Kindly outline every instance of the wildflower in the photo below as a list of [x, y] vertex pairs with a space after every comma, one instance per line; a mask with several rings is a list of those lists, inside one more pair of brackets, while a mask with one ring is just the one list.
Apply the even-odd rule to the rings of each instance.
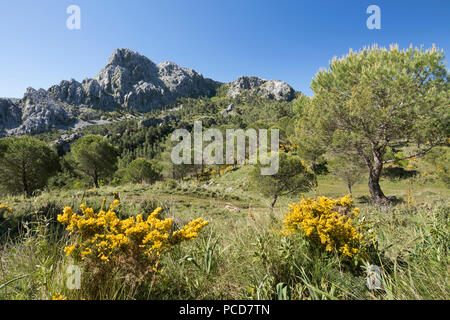
[[284, 220], [284, 226], [282, 234], [288, 235], [302, 230], [310, 242], [316, 245], [323, 247], [325, 251], [329, 252], [336, 249], [342, 256], [351, 258], [358, 253], [363, 236], [356, 228], [353, 224], [353, 219], [361, 213], [359, 209], [353, 207], [353, 202], [350, 195], [344, 197], [336, 200], [323, 197], [303, 199], [298, 203], [290, 205], [289, 211]]
[[56, 293], [56, 294], [52, 296], [52, 300], [67, 300], [67, 298], [63, 295], [59, 293]]
[[4, 204], [0, 204], [0, 210], [3, 209], [4, 209], [11, 213], [13, 212], [12, 207], [11, 209], [8, 205]]
[[256, 221], [255, 217], [249, 208], [248, 214], [250, 218], [254, 221]]

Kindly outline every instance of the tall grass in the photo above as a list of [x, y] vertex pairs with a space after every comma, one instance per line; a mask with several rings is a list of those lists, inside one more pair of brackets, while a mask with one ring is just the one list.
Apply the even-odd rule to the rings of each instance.
[[[211, 223], [194, 242], [181, 244], [164, 257], [162, 261], [164, 271], [156, 277], [145, 279], [139, 287], [133, 288], [127, 287], [125, 278], [112, 273], [96, 296], [100, 299], [448, 299], [450, 284], [448, 268], [450, 240], [449, 231], [450, 221], [449, 217], [450, 205], [448, 201], [423, 201], [415, 206], [403, 204], [383, 209], [367, 205], [363, 207], [359, 218], [373, 225], [378, 243], [378, 254], [374, 263], [382, 268], [382, 290], [372, 291], [366, 287], [366, 272], [363, 265], [349, 269], [338, 255], [325, 253], [312, 248], [301, 233], [288, 237], [280, 237], [281, 221], [287, 210], [283, 201], [272, 219], [268, 211], [250, 192], [240, 196], [244, 201], [237, 200], [233, 203], [241, 208], [241, 212], [230, 212], [223, 208], [229, 199], [210, 199], [211, 195], [204, 192], [204, 198], [188, 198], [181, 194], [160, 196], [158, 189], [163, 195], [165, 186], [157, 185], [155, 190], [149, 188], [139, 191], [120, 190], [123, 203], [131, 203], [124, 212], [139, 213], [163, 202], [167, 204], [167, 217], [172, 216], [181, 223], [195, 217], [202, 216]], [[35, 219], [27, 219], [22, 223], [20, 217], [27, 217], [38, 208], [52, 208], [56, 213], [65, 201], [74, 208], [82, 202], [98, 203], [98, 199], [111, 193], [112, 189], [108, 187], [100, 189], [93, 195], [62, 195], [60, 206], [47, 206], [47, 202], [54, 203], [55, 199], [42, 195], [33, 206], [23, 206], [14, 223], [19, 226], [14, 234], [2, 239], [0, 253], [0, 299], [49, 299], [58, 292], [70, 299], [83, 299], [90, 296], [88, 289], [70, 290], [66, 286], [68, 266], [72, 263], [65, 255], [63, 249], [69, 241], [68, 236], [55, 222], [55, 213], [38, 215]]]

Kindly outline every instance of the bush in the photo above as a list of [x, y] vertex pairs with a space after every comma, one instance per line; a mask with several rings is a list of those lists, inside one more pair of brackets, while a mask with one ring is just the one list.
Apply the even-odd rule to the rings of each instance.
[[425, 160], [431, 164], [436, 170], [437, 175], [447, 187], [450, 187], [450, 149], [447, 145], [447, 147], [442, 147], [436, 148], [432, 150], [426, 155]]
[[405, 170], [404, 168], [400, 167], [384, 167], [382, 171], [382, 176], [392, 180], [401, 179], [411, 178], [417, 175], [419, 173], [415, 170]]
[[172, 217], [162, 220], [158, 218], [161, 208], [157, 208], [145, 221], [142, 215], [121, 220], [117, 216], [114, 210], [119, 206], [119, 200], [115, 200], [108, 210], [104, 211], [105, 200], [98, 214], [91, 208], [81, 205], [82, 215], [76, 214], [70, 207], [66, 207], [63, 213], [57, 218], [60, 223], [67, 225], [67, 229], [75, 238], [75, 242], [71, 246], [67, 246], [64, 250], [68, 256], [72, 256], [75, 260], [83, 265], [85, 273], [89, 277], [83, 278], [84, 285], [89, 287], [88, 293], [90, 298], [97, 298], [98, 292], [108, 285], [108, 278], [115, 274], [127, 279], [127, 284], [130, 289], [135, 289], [144, 279], [153, 277], [162, 270], [160, 264], [163, 255], [172, 247], [184, 241], [197, 238], [198, 234], [208, 223], [201, 218], [195, 219], [178, 230], [174, 230]]
[[353, 258], [359, 254], [366, 252], [366, 246], [370, 243], [369, 238], [362, 233], [362, 226], [357, 226], [354, 222], [354, 218], [359, 215], [360, 209], [354, 207], [350, 194], [340, 199], [336, 200], [325, 197], [302, 199], [299, 203], [291, 205], [289, 211], [284, 220], [284, 227], [282, 232], [285, 236], [301, 230], [314, 248], [319, 248], [328, 252], [337, 251], [341, 257], [348, 258]]

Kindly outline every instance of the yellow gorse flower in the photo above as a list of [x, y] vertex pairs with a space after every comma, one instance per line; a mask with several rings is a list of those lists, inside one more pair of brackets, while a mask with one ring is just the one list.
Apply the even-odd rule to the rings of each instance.
[[363, 236], [356, 228], [353, 224], [354, 217], [358, 216], [361, 211], [357, 208], [353, 207], [353, 202], [350, 195], [344, 197], [336, 200], [325, 197], [319, 197], [316, 199], [304, 198], [298, 203], [290, 205], [290, 209], [283, 222], [284, 226], [282, 231], [282, 235], [288, 235], [302, 230], [309, 241], [324, 248], [327, 251], [332, 251], [336, 249], [341, 255], [351, 258], [358, 253]]
[[198, 234], [208, 223], [201, 218], [196, 219], [184, 226], [179, 230], [174, 230], [173, 218], [160, 219], [159, 215], [162, 209], [157, 207], [145, 220], [142, 214], [124, 219], [118, 218], [114, 210], [119, 206], [120, 202], [116, 198], [107, 211], [101, 210], [97, 213], [82, 203], [81, 207], [82, 214], [77, 214], [69, 207], [65, 207], [62, 214], [58, 215], [57, 220], [67, 226], [66, 229], [77, 237], [78, 242], [65, 248], [66, 256], [74, 255], [82, 260], [89, 259], [103, 263], [109, 263], [125, 257], [138, 256], [148, 260], [153, 266], [153, 270], [157, 270], [160, 255], [171, 247], [183, 241], [196, 238]]
[[68, 298], [63, 295], [59, 293], [56, 293], [56, 294], [52, 296], [52, 300], [68, 300], [66, 299]]
[[12, 207], [11, 209], [8, 205], [4, 204], [0, 204], [0, 210], [3, 209], [11, 213], [13, 212]]

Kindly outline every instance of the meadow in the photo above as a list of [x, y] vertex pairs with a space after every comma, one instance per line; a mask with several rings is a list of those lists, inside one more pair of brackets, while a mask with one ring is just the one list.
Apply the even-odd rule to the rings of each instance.
[[[396, 195], [397, 203], [389, 207], [378, 207], [367, 202], [368, 196], [366, 183], [357, 183], [353, 188], [353, 199], [362, 212], [356, 219], [371, 226], [376, 236], [378, 266], [382, 267], [382, 289], [372, 290], [367, 289], [365, 266], [349, 267], [337, 253], [326, 254], [322, 252], [312, 254], [304, 235], [300, 234], [289, 237], [280, 236], [283, 218], [288, 213], [288, 205], [299, 201], [302, 196], [281, 197], [272, 213], [269, 208], [270, 201], [255, 191], [248, 175], [249, 168], [244, 166], [205, 182], [195, 179], [160, 181], [152, 185], [134, 184], [67, 191], [45, 192], [35, 197], [11, 196], [4, 200], [13, 211], [2, 223], [0, 259], [0, 299], [7, 299], [281, 299], [449, 299], [448, 251], [449, 247], [449, 208], [448, 189], [437, 181], [411, 180], [382, 180], [382, 186], [387, 195]], [[141, 281], [140, 285], [130, 287], [125, 278], [119, 275], [109, 278], [93, 296], [87, 285], [78, 290], [69, 290], [66, 284], [70, 275], [66, 271], [73, 262], [62, 249], [71, 243], [71, 237], [55, 219], [67, 205], [75, 209], [83, 203], [97, 210], [105, 197], [111, 203], [115, 196], [120, 197], [119, 216], [134, 216], [141, 213], [149, 213], [162, 206], [162, 217], [173, 217], [176, 224], [183, 224], [200, 216], [209, 222], [196, 239], [183, 243], [169, 251], [162, 259], [163, 270]], [[320, 195], [336, 198], [346, 195], [344, 183], [328, 175], [320, 177], [317, 190], [304, 194], [306, 198]]]

